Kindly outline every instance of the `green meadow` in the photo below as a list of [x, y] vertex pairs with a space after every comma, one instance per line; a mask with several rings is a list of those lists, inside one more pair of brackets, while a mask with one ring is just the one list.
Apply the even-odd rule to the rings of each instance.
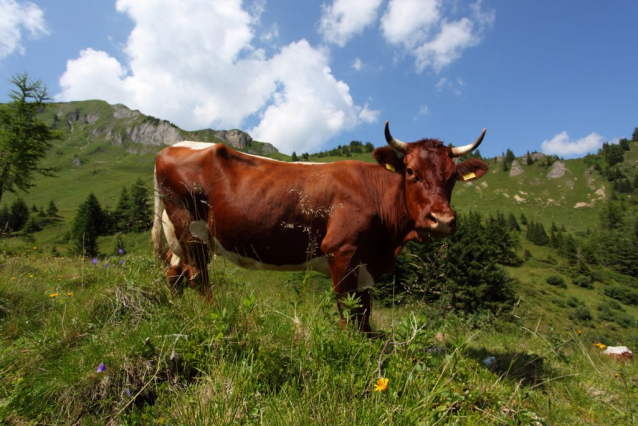
[[[42, 118], [64, 134], [44, 163], [59, 169], [56, 178], [38, 177], [29, 194], [20, 194], [29, 207], [57, 203], [58, 219], [37, 233], [16, 233], [0, 240], [0, 424], [19, 425], [80, 424], [84, 425], [287, 424], [372, 425], [496, 424], [520, 425], [589, 424], [634, 424], [638, 419], [638, 370], [635, 361], [622, 361], [603, 355], [601, 345], [638, 347], [638, 306], [610, 297], [610, 289], [638, 290], [637, 280], [601, 263], [591, 267], [591, 286], [576, 285], [574, 267], [558, 248], [534, 245], [526, 237], [526, 226], [512, 233], [519, 245], [514, 249], [523, 262], [518, 266], [504, 266], [516, 297], [508, 308], [495, 313], [480, 311], [470, 314], [452, 310], [444, 298], [429, 302], [409, 296], [394, 304], [377, 294], [373, 300], [372, 327], [377, 333], [374, 338], [364, 337], [352, 326], [342, 330], [329, 278], [312, 272], [294, 273], [243, 270], [219, 258], [210, 265], [213, 299], [209, 305], [191, 288], [178, 297], [167, 290], [163, 265], [151, 255], [150, 232], [100, 236], [98, 258], [82, 258], [72, 253], [68, 235], [78, 207], [92, 191], [103, 207], [115, 208], [121, 191], [139, 178], [152, 187], [153, 158], [162, 145], [137, 145], [126, 138], [132, 128], [162, 120], [126, 113], [125, 118], [113, 120], [115, 107], [97, 100], [53, 105]], [[480, 212], [484, 218], [501, 213], [542, 223], [549, 232], [552, 223], [583, 245], [601, 223], [601, 211], [612, 195], [612, 183], [586, 159], [567, 160], [565, 176], [550, 180], [543, 160], [528, 165], [519, 159], [524, 173], [513, 178], [498, 159], [488, 159], [489, 174], [472, 184], [457, 183], [452, 206], [461, 213]], [[618, 169], [632, 178], [637, 174], [638, 143], [632, 142]], [[635, 193], [619, 195], [628, 234], [636, 219]], [[191, 139], [217, 141], [209, 131], [189, 132], [175, 129]], [[337, 161], [347, 157], [311, 154], [308, 161]], [[373, 161], [370, 153], [356, 153], [346, 158]], [[13, 203], [17, 196], [5, 193], [0, 206]], [[121, 135], [121, 143], [113, 143], [115, 134]], [[277, 152], [272, 157], [290, 160]], [[550, 284], [558, 276], [561, 285]]]

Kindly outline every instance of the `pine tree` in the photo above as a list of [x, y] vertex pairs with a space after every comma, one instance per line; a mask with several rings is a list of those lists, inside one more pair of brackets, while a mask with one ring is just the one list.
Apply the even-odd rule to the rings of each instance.
[[8, 230], [8, 222], [10, 215], [8, 206], [5, 204], [0, 211], [0, 235], [4, 235]]
[[458, 232], [452, 235], [445, 270], [445, 284], [443, 291], [449, 295], [451, 306], [469, 313], [484, 308], [494, 311], [507, 307], [513, 302], [514, 294], [508, 273], [498, 266], [492, 253], [493, 249], [488, 239], [479, 214], [471, 212], [469, 214], [458, 217]]
[[520, 232], [521, 230], [520, 226], [514, 214], [510, 212], [508, 216], [508, 229], [511, 231], [515, 231]]
[[20, 231], [24, 226], [27, 222], [29, 218], [29, 209], [26, 203], [20, 197], [10, 206], [10, 214], [8, 222], [8, 226], [10, 231], [15, 232]]
[[131, 211], [130, 218], [133, 232], [142, 232], [150, 229], [152, 221], [151, 222], [152, 215], [150, 206], [149, 187], [140, 179], [138, 179], [131, 188]]
[[52, 176], [55, 169], [42, 167], [38, 164], [46, 156], [52, 141], [60, 138], [60, 134], [52, 130], [45, 123], [38, 119], [37, 113], [46, 107], [46, 102], [48, 98], [46, 88], [40, 80], [30, 81], [27, 73], [15, 75], [10, 82], [16, 87], [8, 94], [11, 99], [9, 103], [0, 106], [0, 201], [5, 192], [28, 191], [33, 185], [33, 174], [37, 173], [47, 176]]
[[83, 256], [97, 256], [98, 252], [98, 246], [97, 239], [104, 231], [105, 217], [98, 200], [92, 192], [85, 202], [79, 206], [72, 228], [72, 238], [74, 245], [75, 252]]
[[47, 211], [47, 215], [52, 218], [57, 217], [58, 209], [56, 205], [52, 199], [49, 203]]
[[505, 162], [509, 165], [516, 159], [515, 154], [508, 148], [506, 151], [505, 157], [504, 158], [504, 162]]
[[119, 198], [118, 203], [115, 209], [110, 216], [111, 216], [111, 222], [113, 223], [114, 231], [119, 232], [128, 232], [131, 224], [131, 215], [132, 205], [127, 188], [123, 187]]
[[291, 160], [292, 162], [296, 162], [299, 161], [298, 157], [295, 151], [293, 151]]

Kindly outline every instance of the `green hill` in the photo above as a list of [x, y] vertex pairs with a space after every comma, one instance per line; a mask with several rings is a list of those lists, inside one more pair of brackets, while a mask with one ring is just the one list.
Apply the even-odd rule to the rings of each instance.
[[[179, 299], [167, 293], [162, 267], [152, 260], [148, 233], [122, 235], [127, 253], [118, 256], [115, 236], [100, 237], [101, 256], [95, 264], [68, 254], [70, 221], [91, 191], [104, 207], [115, 208], [122, 189], [140, 178], [151, 186], [155, 154], [166, 145], [184, 139], [226, 143], [243, 151], [289, 161], [270, 144], [254, 141], [240, 130], [187, 132], [168, 122], [101, 101], [52, 104], [41, 117], [63, 135], [50, 152], [45, 165], [60, 168], [57, 178], [38, 177], [30, 193], [22, 196], [28, 205], [45, 206], [55, 200], [61, 217], [57, 223], [31, 235], [0, 238], [0, 424], [76, 423], [169, 424], [265, 423], [270, 424], [419, 424], [449, 423], [476, 424], [632, 424], [636, 421], [638, 382], [635, 364], [607, 359], [593, 343], [638, 347], [638, 281], [604, 260], [590, 266], [591, 282], [578, 282], [579, 271], [564, 246], [536, 245], [525, 236], [530, 224], [512, 233], [521, 265], [505, 267], [516, 299], [505, 312], [476, 312], [471, 315], [451, 311], [444, 299], [401, 298], [401, 304], [383, 305], [378, 297], [373, 308], [372, 327], [385, 331], [387, 340], [370, 340], [336, 328], [337, 313], [327, 276], [243, 270], [219, 259], [214, 266], [214, 299], [210, 307], [189, 291]], [[553, 222], [565, 238], [574, 236], [578, 259], [585, 257], [600, 229], [609, 205], [617, 206], [624, 224], [608, 236], [616, 239], [604, 246], [628, 257], [636, 220], [636, 188], [626, 188], [618, 182], [637, 181], [638, 141], [626, 141], [622, 162], [610, 165], [604, 153], [565, 161], [535, 153], [533, 165], [520, 157], [504, 171], [503, 159], [487, 159], [491, 172], [476, 183], [457, 183], [452, 202], [459, 213], [480, 212], [484, 218], [501, 214], [543, 224], [549, 233]], [[307, 161], [374, 160], [365, 147], [359, 151], [307, 154]], [[373, 384], [380, 375], [391, 380], [387, 392], [373, 392]], [[16, 195], [4, 194], [3, 205], [13, 203]], [[420, 263], [411, 252], [406, 263]], [[95, 372], [103, 362], [107, 370]]]

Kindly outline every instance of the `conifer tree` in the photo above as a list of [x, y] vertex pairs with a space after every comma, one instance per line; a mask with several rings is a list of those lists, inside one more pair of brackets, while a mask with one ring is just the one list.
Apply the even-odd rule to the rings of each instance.
[[60, 135], [51, 129], [36, 116], [45, 106], [48, 99], [46, 88], [40, 80], [31, 81], [26, 73], [15, 75], [10, 82], [16, 87], [8, 94], [11, 99], [9, 103], [0, 106], [0, 201], [5, 192], [28, 191], [33, 185], [33, 174], [37, 173], [47, 176], [53, 176], [54, 169], [40, 166], [39, 164], [51, 146], [51, 141], [59, 139]]
[[57, 217], [58, 209], [56, 205], [52, 199], [49, 203], [47, 210], [47, 216], [52, 217]]
[[5, 204], [0, 211], [0, 235], [4, 235], [8, 230], [8, 222], [10, 215], [8, 206]]
[[135, 232], [142, 232], [150, 229], [152, 221], [151, 220], [152, 216], [150, 204], [149, 189], [140, 177], [133, 185], [131, 188], [131, 212], [130, 216], [132, 229]]
[[10, 214], [8, 222], [9, 231], [16, 232], [22, 229], [29, 219], [29, 209], [26, 203], [20, 197], [10, 206]]
[[458, 217], [458, 232], [451, 237], [448, 259], [445, 269], [445, 284], [443, 290], [450, 296], [450, 304], [456, 309], [471, 312], [484, 308], [494, 311], [504, 308], [512, 303], [514, 296], [510, 280], [506, 272], [498, 266], [492, 252], [493, 248], [486, 237], [485, 229], [481, 223], [480, 214], [472, 213]]
[[295, 151], [293, 151], [291, 160], [292, 162], [296, 162], [299, 161], [298, 157]]
[[97, 238], [104, 233], [105, 217], [99, 202], [92, 192], [83, 204], [79, 206], [72, 228], [72, 236], [75, 252], [83, 256], [97, 256], [98, 252], [98, 245]]
[[520, 232], [521, 230], [520, 226], [514, 214], [510, 212], [508, 216], [508, 229], [511, 231], [515, 231]]
[[114, 230], [118, 232], [128, 232], [130, 227], [131, 219], [131, 214], [132, 206], [128, 191], [126, 187], [123, 187], [119, 198], [118, 203], [115, 209], [112, 213], [112, 222], [115, 229]]

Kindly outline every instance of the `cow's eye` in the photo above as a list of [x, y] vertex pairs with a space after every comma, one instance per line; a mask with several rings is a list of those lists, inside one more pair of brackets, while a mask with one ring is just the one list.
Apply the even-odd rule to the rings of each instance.
[[414, 182], [417, 182], [419, 179], [414, 173], [412, 169], [411, 168], [407, 168], [406, 173], [407, 171], [408, 176], [410, 176]]

